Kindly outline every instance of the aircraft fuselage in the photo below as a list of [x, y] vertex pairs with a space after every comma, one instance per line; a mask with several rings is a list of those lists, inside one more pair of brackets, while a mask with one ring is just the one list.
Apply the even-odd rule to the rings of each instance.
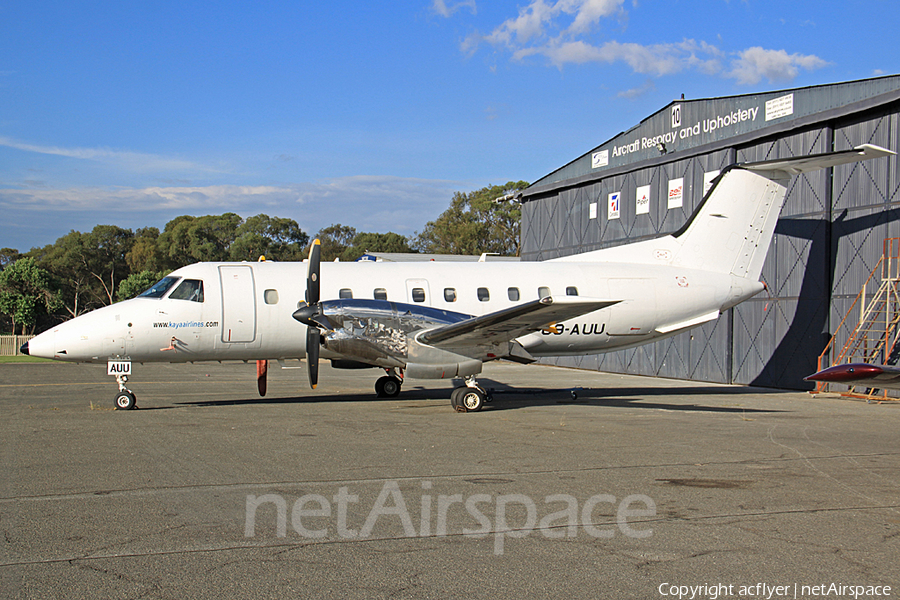
[[[551, 261], [462, 263], [434, 262], [394, 263], [322, 263], [322, 299], [346, 297], [376, 299], [427, 306], [477, 316], [549, 295], [570, 295], [619, 301], [616, 305], [561, 323], [550, 329], [520, 337], [519, 342], [535, 357], [603, 352], [645, 343], [716, 317], [719, 312], [761, 291], [761, 283], [723, 274], [664, 265], [643, 265], [590, 262]], [[253, 263], [199, 263], [175, 270], [169, 277], [180, 278], [161, 298], [140, 297], [107, 306], [60, 325], [30, 343], [30, 354], [80, 362], [105, 362], [108, 358], [125, 357], [137, 362], [179, 362], [217, 360], [299, 359], [305, 357], [305, 327], [291, 316], [306, 295], [306, 263], [257, 262]], [[202, 300], [173, 297], [180, 281], [202, 281]]]

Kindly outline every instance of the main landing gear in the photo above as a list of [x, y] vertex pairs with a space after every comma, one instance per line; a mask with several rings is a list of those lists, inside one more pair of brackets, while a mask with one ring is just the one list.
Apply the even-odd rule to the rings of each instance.
[[116, 379], [119, 387], [119, 391], [116, 396], [115, 401], [116, 408], [120, 410], [131, 410], [137, 408], [136, 403], [136, 398], [133, 392], [126, 388], [125, 385], [128, 379], [127, 375], [116, 375]]
[[483, 408], [485, 403], [492, 401], [491, 394], [478, 385], [474, 377], [471, 376], [466, 378], [466, 385], [455, 388], [451, 394], [451, 406], [458, 412], [475, 412], [479, 411]]
[[403, 379], [401, 374], [394, 369], [385, 369], [387, 374], [376, 381], [375, 388], [376, 394], [378, 398], [391, 398], [396, 397], [400, 394]]

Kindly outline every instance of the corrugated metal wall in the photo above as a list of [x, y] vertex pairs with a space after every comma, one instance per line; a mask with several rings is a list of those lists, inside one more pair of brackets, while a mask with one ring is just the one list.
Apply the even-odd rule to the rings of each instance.
[[[884, 238], [900, 236], [900, 159], [892, 157], [800, 175], [793, 179], [762, 274], [769, 290], [736, 307], [716, 321], [666, 340], [633, 349], [593, 356], [553, 359], [554, 364], [614, 372], [795, 389], [811, 389], [801, 378], [815, 370], [817, 358], [879, 258]], [[542, 260], [630, 242], [676, 231], [687, 219], [701, 198], [705, 172], [724, 168], [728, 164], [841, 150], [867, 143], [900, 150], [900, 111], [895, 104], [839, 121], [819, 123], [794, 132], [614, 176], [533, 199], [523, 205], [522, 230], [523, 260]], [[685, 177], [684, 207], [668, 211], [666, 203], [668, 180]], [[652, 190], [650, 215], [635, 215], [635, 187], [650, 184]], [[618, 220], [607, 220], [606, 208], [608, 193], [622, 191], [621, 215]], [[598, 218], [589, 220], [589, 204], [598, 203]], [[847, 337], [847, 327], [839, 335], [838, 348]]]

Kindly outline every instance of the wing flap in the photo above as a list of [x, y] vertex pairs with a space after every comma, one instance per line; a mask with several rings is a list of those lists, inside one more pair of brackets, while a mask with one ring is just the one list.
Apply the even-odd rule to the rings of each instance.
[[620, 300], [605, 300], [571, 296], [551, 296], [502, 310], [425, 331], [417, 336], [417, 340], [425, 344], [443, 348], [454, 348], [499, 343], [512, 340], [525, 334], [542, 329], [557, 323], [616, 304]]
[[709, 313], [680, 322], [664, 326], [657, 327], [656, 331], [665, 334], [692, 327], [717, 319], [720, 315], [720, 310], [716, 310]]

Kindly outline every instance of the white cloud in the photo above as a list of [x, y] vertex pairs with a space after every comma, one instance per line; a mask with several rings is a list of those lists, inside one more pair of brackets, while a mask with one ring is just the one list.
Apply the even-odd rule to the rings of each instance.
[[[549, 35], [557, 44], [569, 36], [587, 33], [603, 18], [619, 12], [624, 0], [560, 0], [548, 3], [543, 0], [532, 0], [531, 4], [520, 9], [517, 17], [508, 19], [484, 39], [493, 44], [501, 44], [515, 48], [527, 43], [532, 40], [544, 38], [547, 30], [551, 30], [555, 35]], [[563, 15], [570, 17], [572, 22], [566, 26], [558, 19]]]
[[760, 47], [752, 47], [739, 52], [739, 58], [732, 62], [732, 68], [726, 75], [735, 79], [741, 84], [753, 85], [765, 78], [770, 82], [791, 81], [798, 75], [799, 69], [812, 70], [825, 67], [828, 63], [822, 59], [813, 55], [789, 54], [784, 50], [767, 50]]
[[202, 187], [172, 187], [116, 188], [25, 189], [0, 189], [0, 207], [27, 209], [38, 211], [49, 209], [91, 211], [100, 213], [156, 210], [169, 211], [174, 209], [189, 212], [204, 210], [225, 211], [244, 204], [257, 203], [261, 205], [269, 205], [296, 201], [296, 194], [285, 188], [265, 186], [246, 186], [217, 185]]
[[471, 10], [472, 14], [476, 14], [477, 9], [475, 0], [462, 0], [449, 4], [444, 0], [433, 0], [432, 8], [435, 12], [444, 17], [449, 17], [458, 10], [463, 7], [467, 7]]
[[572, 24], [568, 27], [567, 32], [573, 34], [581, 34], [586, 33], [604, 17], [611, 16], [619, 11], [624, 0], [562, 0], [556, 4], [565, 14], [575, 14]]
[[736, 79], [739, 84], [756, 84], [763, 78], [773, 81], [788, 81], [796, 78], [800, 70], [813, 70], [828, 65], [826, 61], [814, 55], [788, 54], [783, 50], [771, 50], [755, 47], [740, 51], [727, 72], [725, 67], [726, 55], [720, 48], [701, 40], [686, 39], [672, 43], [645, 44], [612, 40], [597, 43], [589, 39], [599, 27], [603, 19], [614, 18], [622, 20], [627, 16], [623, 0], [532, 0], [529, 4], [519, 9], [518, 15], [505, 21], [488, 35], [471, 34], [459, 46], [464, 53], [473, 53], [482, 41], [509, 50], [513, 60], [520, 61], [536, 56], [545, 57], [549, 64], [561, 69], [568, 64], [605, 63], [626, 63], [633, 72], [658, 77], [693, 70], [709, 75], [723, 76]]
[[213, 171], [208, 168], [189, 161], [165, 157], [149, 154], [103, 148], [67, 148], [55, 146], [45, 146], [18, 141], [4, 136], [0, 136], [0, 145], [27, 152], [108, 163], [112, 163], [136, 172], [146, 172], [158, 170], [194, 170]]
[[534, 0], [529, 6], [520, 9], [517, 17], [508, 19], [485, 38], [493, 44], [503, 44], [509, 46], [516, 46], [527, 43], [531, 39], [542, 35], [544, 31], [544, 26], [558, 12], [551, 6], [547, 4], [542, 0]]
[[[594, 46], [581, 41], [554, 43], [539, 47], [524, 48], [515, 52], [512, 58], [519, 60], [532, 55], [542, 55], [548, 58], [552, 64], [560, 68], [569, 63], [580, 64], [591, 62], [613, 63], [623, 62], [629, 65], [634, 72], [657, 76], [670, 75], [692, 67], [709, 70], [719, 65], [718, 57], [721, 53], [714, 47], [705, 43], [697, 44], [690, 39], [676, 44], [643, 45], [635, 43], [608, 42], [600, 46]], [[711, 58], [701, 59], [697, 57], [698, 53], [711, 54]]]
[[644, 84], [636, 88], [619, 92], [617, 96], [622, 98], [631, 99], [639, 97], [656, 90], [656, 86], [652, 80], [648, 79]]
[[180, 214], [217, 214], [233, 212], [246, 216], [262, 213], [295, 219], [306, 232], [312, 233], [335, 222], [355, 227], [360, 231], [386, 232], [392, 231], [406, 235], [422, 229], [426, 222], [434, 219], [449, 206], [453, 193], [478, 187], [462, 182], [382, 176], [352, 176], [321, 181], [278, 186], [251, 186], [229, 185], [153, 187], [140, 188], [0, 189], [0, 211], [14, 211], [18, 214], [40, 215], [42, 226], [53, 231], [53, 240], [71, 230], [71, 215], [77, 214], [80, 222], [91, 220], [96, 223], [122, 223], [134, 221], [137, 214], [150, 216], [158, 221], [141, 224], [161, 227], [168, 220]]

